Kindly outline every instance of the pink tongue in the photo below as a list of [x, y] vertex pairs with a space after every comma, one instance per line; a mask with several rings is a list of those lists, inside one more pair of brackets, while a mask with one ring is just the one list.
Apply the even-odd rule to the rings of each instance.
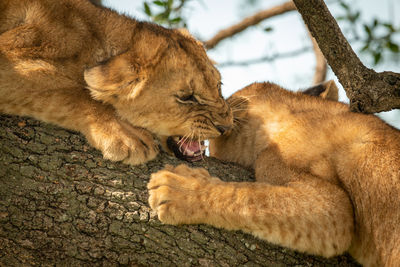
[[181, 148], [181, 151], [185, 153], [183, 154], [188, 154], [184, 152], [188, 152], [190, 151], [194, 153], [195, 153], [201, 150], [199, 142], [195, 141], [187, 140], [183, 142], [178, 142], [178, 143]]

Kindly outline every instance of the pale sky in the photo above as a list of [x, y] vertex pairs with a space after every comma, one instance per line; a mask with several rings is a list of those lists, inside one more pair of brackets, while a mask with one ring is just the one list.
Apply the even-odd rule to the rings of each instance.
[[[300, 16], [297, 12], [293, 11], [261, 23], [230, 39], [222, 42], [215, 48], [208, 51], [209, 56], [218, 63], [229, 61], [237, 61], [256, 58], [293, 51], [311, 45]], [[246, 66], [224, 67], [218, 67], [222, 75], [223, 89], [223, 95], [227, 97], [239, 89], [256, 81], [269, 81], [277, 83], [284, 87], [295, 91], [306, 88], [312, 83], [313, 72], [315, 64], [314, 54], [311, 52], [295, 57]], [[258, 1], [257, 5], [253, 7], [245, 6], [246, 1], [234, 0], [193, 0], [188, 2], [188, 8], [185, 13], [188, 20], [188, 30], [196, 37], [201, 40], [207, 40], [220, 30], [240, 21], [244, 17], [253, 14], [257, 11], [277, 5], [285, 1], [280, 0]], [[395, 20], [395, 25], [400, 26], [400, 2], [395, 0], [384, 0], [380, 1], [372, 0], [350, 0], [353, 5], [362, 12], [362, 18], [366, 21], [374, 17], [382, 19]], [[143, 10], [143, 0], [104, 0], [104, 4], [133, 17], [142, 20], [146, 19]], [[400, 66], [397, 62], [374, 66], [370, 65], [368, 57], [360, 55], [361, 60], [368, 66], [378, 71], [388, 70], [400, 73]], [[400, 128], [400, 112], [392, 112], [383, 115], [384, 119]], [[334, 17], [343, 14], [337, 4], [331, 4], [329, 7]], [[342, 88], [339, 99], [344, 102], [348, 101]], [[261, 30], [268, 26], [273, 28], [273, 32], [265, 33]], [[331, 70], [328, 75], [328, 79], [336, 79]]]

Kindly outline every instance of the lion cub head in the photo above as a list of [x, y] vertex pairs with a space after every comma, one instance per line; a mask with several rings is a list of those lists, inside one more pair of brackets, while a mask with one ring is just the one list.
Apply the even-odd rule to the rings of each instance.
[[89, 69], [85, 71], [85, 78], [92, 95], [95, 99], [112, 105], [120, 117], [128, 121], [133, 125], [147, 129], [159, 137], [164, 145], [174, 152], [176, 156], [189, 160], [197, 160], [201, 158], [204, 150], [203, 140], [217, 137], [231, 127], [233, 120], [231, 111], [221, 94], [221, 76], [207, 56], [202, 46], [192, 38], [175, 30], [168, 30], [158, 26], [144, 23], [141, 29], [137, 29], [132, 41], [132, 47], [127, 51], [110, 59], [102, 64]]

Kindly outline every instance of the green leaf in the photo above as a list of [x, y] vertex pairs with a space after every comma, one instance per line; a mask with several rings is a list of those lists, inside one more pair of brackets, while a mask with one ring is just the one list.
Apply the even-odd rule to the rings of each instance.
[[144, 2], [144, 10], [147, 15], [151, 17], [152, 15], [151, 10], [147, 2]]
[[354, 17], [354, 21], [358, 20], [360, 18], [361, 12], [359, 11], [357, 11]]
[[272, 32], [273, 30], [273, 28], [269, 26], [263, 29], [265, 30], [263, 31], [268, 32]]
[[351, 23], [355, 23], [359, 18], [361, 13], [359, 12], [361, 11], [357, 11], [357, 12], [348, 16], [348, 18]]
[[390, 51], [394, 53], [398, 53], [400, 52], [400, 48], [398, 44], [397, 46], [397, 44], [390, 41], [387, 43], [387, 47], [391, 50]]
[[165, 13], [161, 13], [157, 14], [155, 17], [154, 15], [154, 19], [156, 22], [163, 23], [167, 21], [168, 21], [168, 15]]
[[167, 11], [166, 9], [164, 13], [163, 11], [163, 15], [166, 20], [169, 20], [169, 18], [171, 14], [171, 9], [167, 9]]
[[169, 8], [171, 8], [173, 4], [174, 0], [168, 0], [167, 4]]
[[396, 31], [392, 24], [388, 23], [383, 23], [382, 25], [388, 29], [389, 29], [389, 31], [393, 33], [394, 32]]
[[349, 10], [350, 8], [349, 7], [345, 2], [341, 1], [340, 4], [344, 9]]
[[175, 18], [170, 20], [170, 23], [175, 24], [176, 24], [182, 21], [182, 18], [181, 17], [177, 17]]
[[379, 23], [377, 19], [375, 18], [374, 17], [373, 24], [373, 28], [375, 28], [378, 24]]
[[380, 61], [382, 57], [382, 53], [380, 52], [376, 52], [373, 54], [374, 58], [374, 64], [377, 65]]
[[161, 1], [153, 1], [153, 3], [159, 6], [165, 6], [166, 3]]
[[369, 49], [369, 41], [368, 43], [364, 45], [361, 49], [361, 52], [363, 52]]
[[366, 24], [363, 25], [365, 31], [368, 35], [370, 38], [372, 36], [372, 32], [370, 27]]

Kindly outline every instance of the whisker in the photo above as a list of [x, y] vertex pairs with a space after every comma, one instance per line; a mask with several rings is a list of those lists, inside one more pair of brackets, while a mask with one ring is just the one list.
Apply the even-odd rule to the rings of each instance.
[[230, 101], [230, 105], [235, 105], [239, 103], [242, 103], [248, 101], [248, 99], [246, 98], [240, 97], [242, 98], [235, 98], [231, 100], [228, 101]]
[[242, 101], [244, 102], [236, 103], [230, 103], [229, 105], [231, 109], [239, 108], [243, 106], [243, 104], [247, 101]]
[[195, 130], [192, 130], [190, 134], [190, 140], [193, 140], [195, 136]]
[[246, 108], [239, 109], [233, 108], [231, 108], [232, 112], [243, 111], [247, 111], [250, 109]]
[[250, 98], [254, 97], [257, 95], [252, 95], [250, 96], [244, 96], [246, 97], [242, 96], [237, 98], [232, 99], [228, 101], [231, 108], [237, 106], [238, 106], [246, 102], [250, 101]]
[[234, 120], [239, 121], [248, 121], [248, 118], [240, 117], [235, 117]]
[[249, 105], [245, 107], [231, 107], [231, 110], [234, 111], [239, 111], [243, 110], [247, 111], [251, 110], [255, 110], [255, 108], [253, 106]]
[[[186, 140], [185, 138], [185, 142], [188, 140], [193, 140], [194, 134], [194, 130], [190, 130], [192, 131], [188, 134]], [[186, 152], [186, 149], [185, 150]]]
[[185, 143], [188, 137], [188, 134], [185, 134], [181, 139], [179, 142], [180, 143], [179, 150], [182, 151], [181, 149], [183, 144]]
[[241, 126], [247, 122], [248, 122], [248, 119], [246, 118], [234, 118], [233, 123], [233, 129], [232, 127], [233, 131], [234, 131], [238, 133]]

